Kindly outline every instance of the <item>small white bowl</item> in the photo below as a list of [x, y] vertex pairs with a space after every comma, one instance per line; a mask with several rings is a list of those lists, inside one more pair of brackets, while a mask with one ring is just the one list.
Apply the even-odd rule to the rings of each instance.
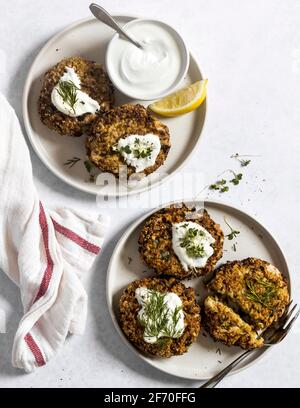
[[135, 19], [122, 27], [126, 30], [135, 25], [147, 22], [156, 24], [168, 31], [168, 33], [172, 36], [176, 43], [180, 52], [180, 72], [169, 87], [165, 88], [160, 92], [154, 93], [147, 95], [143, 92], [143, 89], [136, 91], [126, 89], [115, 69], [113, 54], [115, 50], [116, 43], [120, 38], [118, 32], [114, 35], [108, 45], [106, 53], [106, 70], [114, 86], [122, 93], [133, 99], [149, 101], [152, 100], [159, 99], [169, 94], [181, 83], [187, 72], [189, 65], [189, 52], [183, 39], [175, 29], [162, 21], [151, 19]]

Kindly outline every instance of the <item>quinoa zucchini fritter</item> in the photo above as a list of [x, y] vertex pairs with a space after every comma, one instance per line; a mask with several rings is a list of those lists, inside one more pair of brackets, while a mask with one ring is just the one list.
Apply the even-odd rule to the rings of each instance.
[[289, 294], [287, 284], [285, 279], [277, 268], [265, 261], [254, 258], [248, 258], [241, 261], [228, 262], [217, 269], [215, 276], [212, 281], [208, 284], [208, 288], [213, 291], [235, 303], [240, 310], [245, 314], [247, 319], [258, 329], [263, 329], [269, 326], [280, 318], [289, 302]]
[[81, 81], [81, 90], [89, 95], [93, 99], [99, 103], [100, 107], [100, 113], [108, 110], [112, 107], [114, 99], [113, 92], [113, 87], [102, 65], [85, 59], [80, 57], [70, 57], [62, 60], [47, 72], [44, 77], [39, 99], [39, 112], [42, 122], [49, 128], [55, 131], [61, 135], [80, 136], [95, 119], [99, 115], [90, 113], [75, 117], [69, 116], [59, 111], [51, 102], [51, 94], [53, 89], [57, 84], [65, 72], [66, 67], [73, 68]]
[[[131, 283], [124, 291], [120, 300], [120, 324], [123, 331], [127, 337], [136, 347], [142, 351], [158, 357], [169, 357], [185, 353], [190, 345], [197, 339], [200, 331], [200, 309], [195, 298], [195, 291], [191, 288], [187, 288], [181, 283], [173, 278], [168, 279], [146, 278], [141, 280], [137, 280]], [[141, 307], [136, 298], [136, 288], [145, 288], [162, 293], [172, 292], [178, 296], [182, 303], [182, 308], [184, 315], [184, 330], [182, 335], [178, 338], [163, 337], [154, 343], [149, 343], [144, 340], [144, 328], [137, 317]]]
[[[124, 157], [114, 148], [121, 138], [132, 135], [136, 135], [143, 136], [149, 133], [158, 136], [160, 140], [161, 148], [154, 165], [146, 168], [142, 173], [148, 175], [158, 169], [165, 161], [170, 148], [170, 137], [168, 127], [161, 122], [148, 112], [142, 105], [136, 104], [125, 104], [102, 115], [95, 121], [90, 129], [89, 136], [86, 143], [87, 154], [91, 162], [97, 167], [103, 171], [113, 173], [117, 178], [119, 175], [119, 167], [125, 165]], [[127, 174], [128, 177], [137, 172], [133, 166], [128, 165]]]
[[244, 349], [251, 349], [261, 347], [263, 344], [263, 338], [258, 338], [258, 336], [254, 329], [247, 323], [235, 312], [228, 306], [217, 299], [216, 297], [208, 296], [205, 300], [203, 318], [205, 328], [213, 338], [214, 340], [219, 341], [229, 346], [233, 345], [242, 347]]
[[[142, 258], [149, 268], [153, 268], [157, 274], [161, 274], [173, 276], [179, 279], [191, 278], [196, 276], [200, 276], [212, 271], [214, 267], [222, 255], [224, 236], [220, 226], [212, 220], [206, 210], [201, 213], [196, 213], [194, 209], [190, 209], [184, 203], [180, 207], [173, 205], [167, 208], [160, 210], [151, 216], [146, 222], [142, 230], [138, 240], [140, 253]], [[200, 225], [211, 234], [215, 241], [212, 245], [213, 250], [213, 254], [209, 257], [205, 266], [201, 268], [193, 268], [186, 271], [174, 251], [172, 244], [172, 224], [187, 221], [192, 221]], [[192, 214], [196, 214], [197, 218], [191, 220], [189, 218]]]

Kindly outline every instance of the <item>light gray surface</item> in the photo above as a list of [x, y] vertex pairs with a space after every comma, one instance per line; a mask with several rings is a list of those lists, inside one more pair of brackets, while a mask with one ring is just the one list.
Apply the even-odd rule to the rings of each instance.
[[[300, 191], [299, 165], [300, 143], [299, 87], [300, 83], [300, 3], [296, 0], [251, 0], [243, 1], [235, 0], [187, 1], [171, 0], [144, 2], [133, 0], [127, 1], [106, 0], [100, 3], [111, 11], [143, 15], [148, 17], [161, 18], [178, 28], [198, 58], [201, 66], [209, 79], [208, 117], [202, 140], [196, 153], [185, 169], [185, 173], [202, 172], [206, 183], [214, 181], [217, 175], [228, 168], [240, 168], [229, 156], [235, 152], [260, 155], [244, 171], [244, 182], [222, 197], [231, 204], [240, 206], [258, 219], [275, 234], [287, 257], [293, 279], [294, 299], [299, 299], [300, 283], [298, 274], [299, 252], [298, 246]], [[96, 204], [95, 198], [76, 191], [55, 178], [32, 152], [33, 171], [40, 197], [48, 205], [64, 204], [96, 215], [99, 211], [112, 215], [112, 224], [102, 253], [85, 281], [90, 301], [86, 332], [83, 337], [70, 337], [58, 356], [46, 366], [29, 375], [12, 368], [10, 362], [13, 337], [22, 312], [18, 290], [4, 275], [0, 274], [0, 307], [7, 311], [7, 334], [0, 334], [0, 387], [80, 387], [119, 386], [126, 387], [197, 386], [193, 383], [162, 374], [141, 361], [124, 346], [114, 329], [107, 311], [105, 295], [105, 278], [107, 265], [114, 246], [126, 226], [147, 209], [140, 208], [109, 209], [107, 203]], [[88, 0], [54, 0], [50, 2], [13, 0], [9, 2], [0, 0], [0, 91], [5, 94], [21, 119], [21, 95], [27, 72], [40, 47], [55, 33], [74, 21], [89, 16]], [[255, 365], [240, 374], [224, 379], [222, 387], [277, 387], [300, 386], [299, 374], [300, 366], [299, 348], [300, 330], [299, 324], [290, 336]], [[181, 198], [181, 194], [175, 187], [170, 198], [165, 187], [161, 194], [165, 200]], [[146, 193], [141, 196], [141, 203], [148, 207]], [[180, 182], [178, 174], [168, 187]], [[132, 205], [136, 200], [133, 196], [129, 201]], [[213, 198], [218, 198], [218, 194], [209, 194]]]

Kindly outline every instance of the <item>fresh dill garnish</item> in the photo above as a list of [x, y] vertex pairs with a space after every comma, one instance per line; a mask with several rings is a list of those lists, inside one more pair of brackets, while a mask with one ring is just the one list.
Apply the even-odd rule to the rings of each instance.
[[63, 102], [69, 105], [75, 114], [75, 104], [76, 104], [78, 100], [77, 95], [77, 90], [79, 90], [79, 88], [75, 85], [73, 81], [69, 80], [65, 81], [59, 81], [58, 86], [56, 89], [58, 93], [61, 97], [63, 100]]
[[276, 293], [276, 288], [274, 284], [268, 281], [255, 277], [254, 277], [246, 281], [247, 292], [246, 293], [246, 298], [258, 303], [271, 310], [275, 309], [270, 305], [270, 302]]
[[196, 242], [194, 241], [198, 237], [204, 237], [205, 235], [206, 234], [202, 231], [195, 228], [188, 228], [185, 234], [181, 239], [180, 237], [180, 247], [185, 248], [186, 252], [188, 256], [194, 258], [203, 257], [207, 256], [203, 245]]
[[81, 159], [77, 157], [73, 157], [72, 159], [68, 159], [64, 164], [64, 166], [68, 166], [70, 168], [72, 167], [81, 160]]
[[240, 231], [234, 230], [230, 224], [228, 222], [224, 216], [224, 221], [226, 224], [230, 229], [230, 233], [225, 236], [229, 239], [227, 240], [232, 240], [237, 237], [238, 234], [240, 234]]
[[170, 310], [165, 301], [166, 294], [161, 293], [154, 290], [148, 290], [147, 300], [143, 303], [144, 310], [142, 314], [138, 316], [139, 322], [144, 328], [144, 338], [156, 338], [158, 342], [160, 337], [179, 338], [182, 334], [184, 329], [178, 329], [177, 326], [180, 319], [180, 313], [182, 310], [182, 306], [176, 306], [170, 317]]

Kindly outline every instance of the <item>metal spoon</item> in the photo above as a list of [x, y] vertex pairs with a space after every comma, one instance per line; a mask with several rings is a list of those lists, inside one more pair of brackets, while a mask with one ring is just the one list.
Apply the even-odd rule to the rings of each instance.
[[112, 28], [121, 35], [123, 36], [138, 48], [143, 48], [143, 47], [139, 42], [135, 40], [127, 33], [124, 30], [107, 11], [102, 7], [94, 3], [91, 3], [89, 7], [93, 15], [99, 20]]

